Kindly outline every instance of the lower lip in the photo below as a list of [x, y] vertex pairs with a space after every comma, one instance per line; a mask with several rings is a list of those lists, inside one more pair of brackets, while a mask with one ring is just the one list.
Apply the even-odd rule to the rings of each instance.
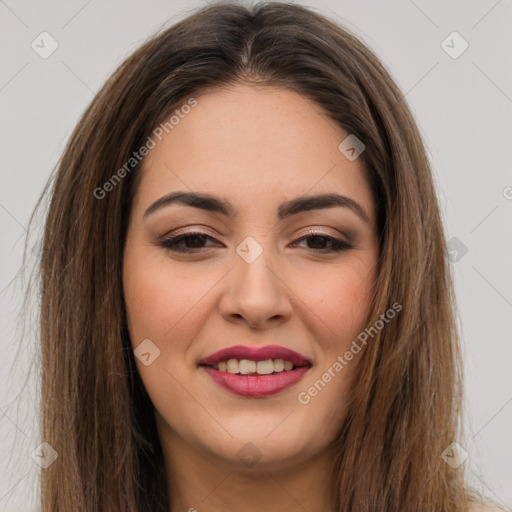
[[284, 371], [276, 374], [256, 376], [246, 376], [238, 374], [234, 374], [224, 371], [215, 370], [214, 368], [205, 366], [204, 369], [213, 380], [222, 387], [233, 393], [243, 396], [256, 397], [268, 396], [274, 394], [291, 386], [299, 381], [310, 368], [306, 366], [300, 367], [290, 371]]

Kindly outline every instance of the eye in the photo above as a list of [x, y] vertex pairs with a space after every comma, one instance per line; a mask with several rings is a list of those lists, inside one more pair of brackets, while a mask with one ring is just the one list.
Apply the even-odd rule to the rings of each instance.
[[308, 231], [309, 234], [300, 238], [293, 244], [295, 245], [299, 242], [305, 241], [310, 243], [308, 248], [313, 249], [318, 252], [339, 252], [350, 249], [353, 247], [344, 241], [335, 237], [318, 232]]
[[[165, 238], [160, 241], [160, 245], [164, 248], [176, 252], [187, 253], [191, 253], [199, 251], [204, 248], [203, 244], [208, 240], [215, 240], [214, 238], [202, 232], [190, 232], [188, 233], [182, 234], [167, 238]], [[185, 247], [182, 245], [185, 244]]]
[[[203, 244], [210, 240], [217, 241], [214, 237], [202, 232], [190, 232], [162, 239], [160, 242], [161, 247], [171, 251], [183, 253], [197, 253], [204, 249], [215, 246], [215, 244], [208, 246]], [[308, 231], [307, 235], [300, 238], [291, 245], [296, 247], [301, 242], [306, 241], [308, 246], [306, 248], [312, 249], [316, 252], [326, 252], [328, 253], [344, 251], [352, 248], [353, 246], [338, 238], [322, 233], [312, 231]]]

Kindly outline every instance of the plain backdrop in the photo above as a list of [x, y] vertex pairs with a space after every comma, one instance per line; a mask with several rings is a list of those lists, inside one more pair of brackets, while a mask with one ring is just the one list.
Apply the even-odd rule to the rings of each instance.
[[[313, 1], [301, 2], [338, 21], [354, 32], [376, 52], [404, 92], [423, 133], [433, 167], [452, 255], [465, 364], [465, 438], [458, 441], [469, 455], [464, 464], [474, 486], [512, 511], [512, 334], [512, 173], [511, 168], [512, 122], [512, 0], [451, 1], [397, 0], [382, 2], [377, 0]], [[150, 0], [68, 1], [33, 2], [20, 0], [0, 0], [0, 45], [2, 57], [0, 78], [1, 152], [0, 216], [1, 230], [0, 283], [1, 318], [0, 333], [0, 511], [37, 511], [37, 473], [41, 470], [30, 455], [39, 443], [37, 431], [37, 364], [33, 362], [35, 324], [22, 333], [18, 326], [19, 304], [22, 288], [17, 277], [30, 213], [77, 120], [98, 89], [122, 60], [162, 25], [168, 26], [206, 2]], [[58, 43], [58, 47], [50, 56], [40, 54], [51, 50]]]

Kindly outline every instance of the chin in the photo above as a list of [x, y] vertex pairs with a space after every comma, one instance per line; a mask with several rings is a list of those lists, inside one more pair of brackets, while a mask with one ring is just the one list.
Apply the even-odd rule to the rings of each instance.
[[293, 433], [282, 433], [278, 436], [273, 437], [267, 433], [251, 436], [246, 431], [241, 436], [236, 436], [223, 446], [216, 445], [207, 447], [213, 457], [222, 459], [225, 465], [231, 470], [254, 473], [259, 472], [279, 471], [291, 468], [313, 456], [322, 447], [316, 447], [312, 443], [294, 437]]

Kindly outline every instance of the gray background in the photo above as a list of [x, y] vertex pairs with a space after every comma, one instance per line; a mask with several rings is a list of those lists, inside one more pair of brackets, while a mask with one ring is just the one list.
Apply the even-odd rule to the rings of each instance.
[[[510, 163], [512, 96], [512, 0], [453, 1], [397, 0], [384, 2], [347, 0], [342, 2], [313, 0], [304, 3], [343, 23], [365, 41], [384, 62], [404, 92], [419, 123], [429, 149], [451, 246], [455, 251], [453, 264], [465, 361], [465, 415], [466, 437], [458, 441], [470, 455], [464, 464], [474, 486], [512, 511], [512, 371], [512, 337], [510, 333], [512, 314], [512, 175]], [[35, 349], [34, 324], [22, 333], [17, 322], [22, 281], [14, 279], [20, 267], [22, 248], [30, 213], [81, 112], [118, 64], [160, 26], [171, 24], [206, 2], [162, 1], [54, 1], [40, 2], [0, 0], [2, 67], [0, 78], [0, 108], [2, 117], [0, 207], [1, 238], [0, 283], [1, 318], [0, 323], [0, 512], [37, 510], [36, 478], [39, 467], [30, 456], [37, 444], [37, 370], [30, 371]], [[44, 60], [30, 46], [43, 30], [48, 32], [60, 45], [53, 54]], [[463, 42], [452, 35], [442, 47], [442, 42], [456, 30], [470, 46], [455, 59], [445, 51], [460, 52]]]

